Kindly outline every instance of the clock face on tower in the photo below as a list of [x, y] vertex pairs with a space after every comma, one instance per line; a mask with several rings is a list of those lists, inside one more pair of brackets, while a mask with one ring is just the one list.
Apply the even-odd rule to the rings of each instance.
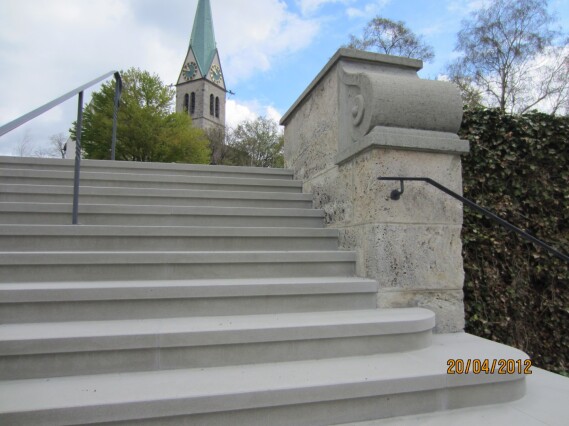
[[217, 65], [213, 65], [211, 68], [210, 73], [210, 77], [214, 83], [221, 84], [222, 80], [222, 75], [220, 67]]
[[192, 61], [185, 64], [183, 68], [183, 76], [185, 80], [191, 80], [196, 77], [197, 71], [197, 65], [196, 63]]

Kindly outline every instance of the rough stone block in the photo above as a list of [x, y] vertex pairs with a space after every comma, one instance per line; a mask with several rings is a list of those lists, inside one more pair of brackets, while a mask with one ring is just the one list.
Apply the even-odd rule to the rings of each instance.
[[362, 277], [366, 277], [366, 260], [365, 253], [366, 255], [365, 245], [366, 225], [361, 225], [357, 226], [338, 228], [339, 232], [339, 246], [344, 250], [352, 251], [356, 253], [356, 275]]
[[375, 149], [362, 154], [353, 161], [355, 171], [353, 177], [354, 223], [417, 223], [462, 225], [462, 207], [461, 203], [437, 189], [423, 182], [405, 182], [405, 191], [400, 200], [394, 201], [390, 199], [391, 190], [400, 188], [400, 182], [378, 181], [376, 177], [429, 177], [458, 193], [462, 192], [461, 164], [460, 157], [454, 155]]
[[435, 313], [436, 317], [436, 326], [434, 331], [437, 333], [450, 333], [463, 331], [465, 322], [464, 315], [463, 294], [462, 290], [451, 290], [429, 291], [402, 289], [390, 289], [388, 290], [380, 290], [378, 297], [378, 308], [387, 308], [420, 307], [429, 309]]
[[327, 226], [337, 227], [354, 224], [353, 218], [354, 214], [352, 176], [353, 168], [352, 164], [347, 164], [341, 167], [334, 166], [331, 168], [307, 181], [304, 186], [305, 191], [313, 194], [313, 202], [315, 208], [324, 210], [325, 216], [325, 222]]
[[313, 90], [311, 94], [293, 114], [294, 119], [285, 127], [285, 151], [286, 167], [294, 170], [296, 179], [305, 180], [335, 165], [335, 159], [338, 149], [337, 145], [338, 135], [338, 106], [336, 96], [337, 76], [334, 72], [328, 74], [321, 82], [320, 86]]
[[366, 265], [366, 276], [377, 280], [380, 288], [433, 289], [450, 289], [457, 290], [462, 289], [464, 278], [463, 264], [461, 252], [462, 245], [460, 237], [460, 226], [390, 224], [368, 225], [365, 234], [366, 241], [363, 246]]

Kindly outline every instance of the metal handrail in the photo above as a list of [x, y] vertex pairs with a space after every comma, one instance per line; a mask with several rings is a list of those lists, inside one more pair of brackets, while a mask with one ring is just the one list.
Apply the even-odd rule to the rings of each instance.
[[81, 139], [83, 108], [83, 92], [92, 86], [114, 75], [116, 82], [115, 89], [112, 136], [111, 147], [111, 159], [115, 160], [117, 118], [119, 102], [122, 91], [122, 80], [119, 71], [111, 71], [75, 89], [52, 101], [0, 127], [0, 137], [66, 101], [78, 94], [78, 111], [76, 125], [76, 145], [74, 175], [73, 209], [72, 218], [72, 224], [78, 224], [78, 207], [81, 152]]
[[422, 181], [430, 184], [443, 192], [460, 201], [469, 207], [481, 213], [507, 229], [518, 234], [527, 240], [545, 249], [557, 257], [569, 263], [569, 257], [541, 240], [501, 218], [470, 200], [456, 193], [432, 179], [423, 177], [378, 177], [377, 180], [388, 181], [400, 181], [400, 190], [395, 189], [391, 193], [391, 200], [399, 200], [404, 191], [404, 181]]

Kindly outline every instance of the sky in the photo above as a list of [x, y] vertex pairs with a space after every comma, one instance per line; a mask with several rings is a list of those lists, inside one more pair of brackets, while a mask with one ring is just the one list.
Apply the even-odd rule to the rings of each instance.
[[[377, 15], [394, 20], [404, 21], [410, 29], [435, 48], [435, 61], [426, 64], [419, 74], [421, 78], [435, 78], [444, 72], [445, 66], [457, 56], [454, 48], [461, 21], [490, 0], [211, 0], [216, 39], [227, 88], [236, 94], [227, 96], [227, 125], [234, 126], [241, 121], [262, 115], [278, 120], [289, 108], [337, 50], [348, 41], [350, 33], [359, 37], [366, 23]], [[0, 0], [0, 126], [110, 71], [136, 67], [158, 75], [166, 85], [177, 81], [188, 48], [197, 0]], [[0, 155], [15, 155], [23, 139], [38, 149], [48, 146], [50, 136], [60, 133], [67, 135], [71, 124], [76, 119], [77, 99], [73, 98], [0, 139]], [[549, 8], [558, 18], [556, 26], [566, 31], [569, 27], [569, 0], [550, 0]], [[96, 86], [84, 95], [88, 101]]]

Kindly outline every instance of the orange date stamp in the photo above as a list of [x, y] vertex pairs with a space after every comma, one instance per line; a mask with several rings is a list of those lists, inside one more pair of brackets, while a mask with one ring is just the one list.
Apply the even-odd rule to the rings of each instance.
[[533, 362], [529, 359], [449, 359], [447, 362], [447, 374], [504, 374], [532, 374], [531, 367]]

